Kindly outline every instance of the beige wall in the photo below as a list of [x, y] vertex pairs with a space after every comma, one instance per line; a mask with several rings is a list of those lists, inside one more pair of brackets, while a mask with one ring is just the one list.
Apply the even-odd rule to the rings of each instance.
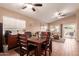
[[3, 16], [7, 16], [12, 17], [18, 19], [26, 20], [26, 31], [30, 31], [34, 32], [35, 31], [39, 31], [40, 27], [40, 22], [32, 18], [28, 17], [27, 17], [16, 12], [11, 11], [4, 8], [0, 8], [0, 22], [4, 21], [3, 20]]
[[76, 17], [77, 29], [77, 41], [79, 41], [79, 9], [76, 13]]

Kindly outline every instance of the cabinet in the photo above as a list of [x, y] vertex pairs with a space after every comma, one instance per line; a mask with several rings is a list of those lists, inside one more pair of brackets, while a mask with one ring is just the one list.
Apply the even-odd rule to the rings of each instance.
[[11, 49], [17, 47], [17, 36], [15, 35], [9, 35], [8, 40], [8, 49]]

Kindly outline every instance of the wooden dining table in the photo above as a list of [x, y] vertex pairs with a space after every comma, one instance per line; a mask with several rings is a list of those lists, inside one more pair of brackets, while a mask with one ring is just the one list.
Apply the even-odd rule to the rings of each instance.
[[31, 43], [37, 46], [37, 56], [40, 56], [41, 54], [41, 45], [47, 41], [46, 39], [36, 38], [32, 38], [34, 37], [28, 39], [28, 43]]

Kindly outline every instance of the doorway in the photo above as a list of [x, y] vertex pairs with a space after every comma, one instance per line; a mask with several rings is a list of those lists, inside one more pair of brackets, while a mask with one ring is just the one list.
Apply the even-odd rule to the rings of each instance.
[[75, 39], [76, 37], [76, 25], [74, 24], [64, 24], [63, 27], [63, 36], [64, 38]]

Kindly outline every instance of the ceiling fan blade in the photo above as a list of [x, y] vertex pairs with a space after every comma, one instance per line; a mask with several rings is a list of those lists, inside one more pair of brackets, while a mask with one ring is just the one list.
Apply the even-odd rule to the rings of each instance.
[[27, 7], [27, 6], [23, 6], [22, 9], [28, 8]]
[[32, 8], [33, 11], [36, 11], [35, 8]]
[[35, 6], [41, 6], [43, 5], [39, 3], [37, 4], [32, 4]]
[[62, 14], [64, 15], [60, 15], [62, 16], [66, 16], [66, 14]]

